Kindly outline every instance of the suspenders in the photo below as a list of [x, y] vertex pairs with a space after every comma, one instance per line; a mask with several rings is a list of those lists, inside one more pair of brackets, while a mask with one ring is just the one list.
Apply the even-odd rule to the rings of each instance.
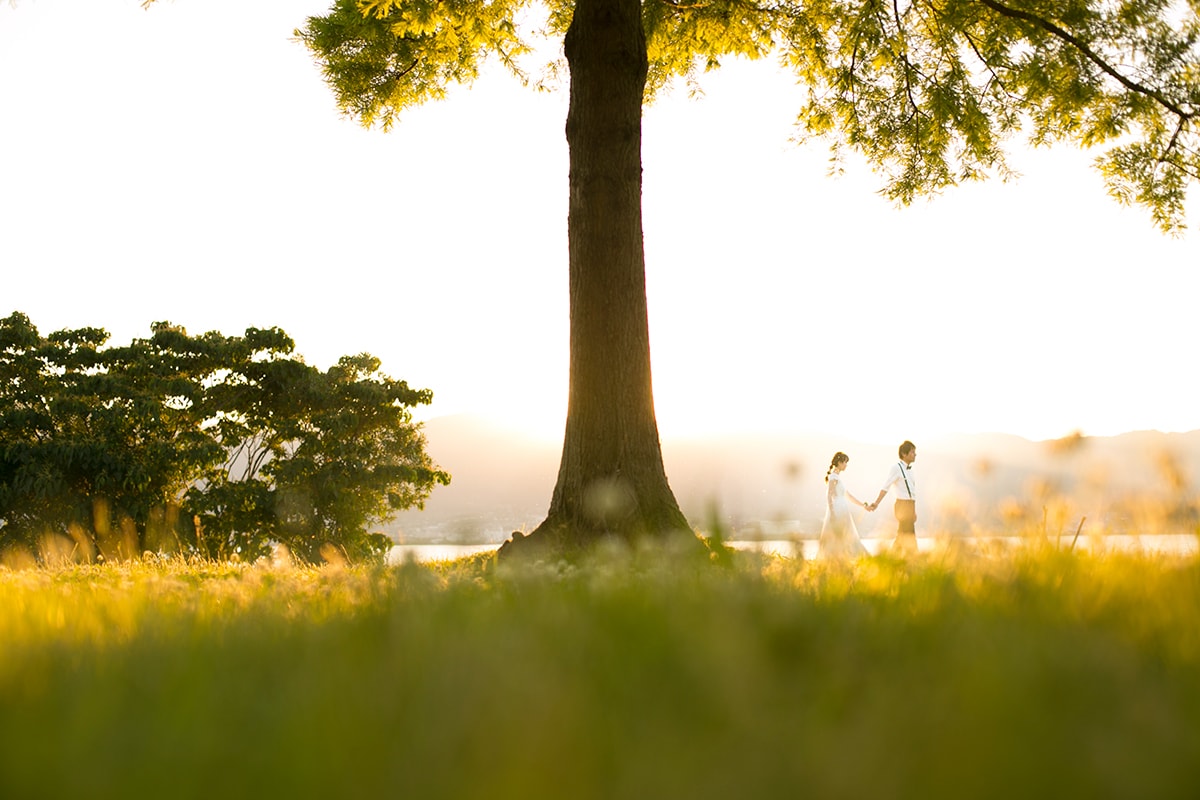
[[901, 468], [901, 475], [904, 480], [909, 497], [908, 499], [912, 500], [915, 499], [912, 492], [911, 487], [907, 481], [905, 465], [903, 462], [898, 462]]

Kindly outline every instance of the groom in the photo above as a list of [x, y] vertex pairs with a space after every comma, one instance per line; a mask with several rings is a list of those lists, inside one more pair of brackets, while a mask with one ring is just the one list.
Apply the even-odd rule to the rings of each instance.
[[911, 473], [912, 465], [916, 458], [916, 447], [912, 442], [907, 440], [900, 445], [898, 450], [899, 460], [891, 466], [884, 485], [875, 501], [867, 505], [867, 509], [871, 511], [875, 510], [889, 490], [894, 488], [897, 496], [895, 502], [895, 515], [898, 522], [897, 535], [892, 548], [902, 552], [917, 552], [917, 543], [915, 531], [916, 511], [916, 489], [915, 476]]

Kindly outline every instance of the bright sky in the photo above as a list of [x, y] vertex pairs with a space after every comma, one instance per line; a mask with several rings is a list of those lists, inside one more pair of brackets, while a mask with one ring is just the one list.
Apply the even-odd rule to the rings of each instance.
[[[497, 73], [412, 113], [389, 135], [340, 117], [308, 53], [290, 37], [307, 15], [324, 13], [329, 0], [163, 0], [144, 11], [137, 0], [17, 0], [0, 6], [0, 315], [22, 310], [44, 334], [65, 328], [104, 326], [118, 344], [147, 334], [153, 321], [169, 320], [197, 333], [279, 325], [310, 363], [325, 367], [344, 354], [369, 351], [383, 360], [385, 373], [434, 390], [435, 402], [421, 417], [472, 411], [546, 438], [562, 434], [567, 389], [566, 93], [538, 94]], [[1019, 182], [974, 184], [904, 210], [875, 195], [880, 179], [856, 164], [842, 178], [828, 178], [825, 145], [790, 143], [801, 90], [773, 64], [737, 62], [705, 77], [699, 100], [680, 88], [646, 111], [644, 136], [644, 202], [653, 367], [659, 424], [664, 436], [743, 431], [824, 431], [856, 441], [888, 442], [994, 430], [1043, 440], [1077, 430], [1097, 436], [1142, 429], [1200, 429], [1194, 362], [1200, 277], [1200, 233], [1173, 240], [1156, 232], [1145, 213], [1109, 201], [1086, 153], [1069, 148], [1013, 154]]]

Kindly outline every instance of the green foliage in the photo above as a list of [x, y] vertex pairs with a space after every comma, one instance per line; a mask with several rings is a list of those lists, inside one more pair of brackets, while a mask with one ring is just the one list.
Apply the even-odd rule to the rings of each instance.
[[[1166, 0], [1076, 0], [1066, 4], [1044, 0], [939, 0], [932, 2], [861, 0], [713, 0], [709, 2], [643, 0], [642, 13], [650, 64], [647, 99], [677, 76], [693, 83], [699, 70], [717, 67], [723, 57], [778, 55], [811, 91], [797, 118], [805, 134], [830, 138], [836, 155], [848, 148], [862, 153], [885, 174], [884, 194], [906, 204], [921, 194], [993, 175], [1008, 177], [1003, 143], [1023, 129], [1036, 144], [1068, 140], [1086, 147], [1108, 147], [1096, 161], [1115, 199], [1145, 206], [1162, 229], [1173, 232], [1184, 227], [1186, 190], [1200, 175], [1200, 49], [1200, 9]], [[327, 16], [310, 18], [298, 35], [316, 57], [343, 110], [368, 125], [391, 126], [405, 108], [442, 96], [447, 84], [472, 81], [487, 57], [495, 53], [511, 71], [524, 76], [515, 59], [528, 49], [520, 21], [533, 3], [511, 0], [440, 3], [429, 0], [338, 0]], [[561, 36], [571, 21], [573, 2], [550, 0], [544, 31]]]
[[214, 390], [222, 441], [237, 444], [221, 473], [210, 476], [210, 482], [189, 492], [190, 505], [202, 516], [202, 537], [212, 555], [236, 546], [261, 554], [271, 540], [281, 542], [306, 560], [317, 560], [326, 544], [363, 550], [361, 536], [370, 522], [388, 518], [393, 511], [421, 505], [434, 483], [448, 483], [448, 476], [434, 467], [424, 451], [424, 439], [407, 408], [431, 401], [431, 393], [378, 374], [379, 360], [366, 354], [343, 358], [325, 373], [295, 360], [256, 361], [252, 358], [233, 366], [233, 374]]
[[521, 4], [519, 0], [417, 0], [403, 3], [392, 0], [338, 0], [327, 16], [309, 18], [306, 28], [295, 33], [313, 51], [321, 54], [324, 75], [334, 90], [343, 111], [360, 119], [367, 126], [378, 123], [385, 129], [393, 125], [399, 110], [443, 97], [448, 84], [474, 81], [485, 58], [494, 55], [514, 73], [521, 75], [516, 59], [529, 49], [518, 33], [514, 19]]
[[151, 336], [122, 347], [106, 347], [108, 333], [95, 328], [61, 331], [42, 338], [26, 316], [16, 313], [0, 322], [0, 550], [16, 545], [42, 557], [67, 551], [78, 557], [127, 558], [145, 551], [196, 550], [210, 556], [258, 557], [279, 541], [305, 560], [321, 559], [323, 548], [335, 548], [339, 557], [364, 555], [380, 547], [366, 529], [399, 509], [421, 504], [433, 485], [450, 479], [428, 459], [419, 427], [411, 422], [410, 407], [431, 401], [431, 393], [381, 375], [378, 360], [366, 354], [346, 358], [324, 373], [293, 356], [294, 343], [281, 329], [248, 329], [242, 338], [211, 332], [195, 338], [169, 323], [155, 323]]
[[47, 537], [58, 536], [85, 557], [96, 553], [126, 558], [141, 552], [141, 547], [164, 545], [157, 538], [170, 533], [164, 523], [178, 518], [178, 494], [190, 477], [222, 457], [221, 446], [199, 430], [194, 417], [199, 391], [192, 375], [194, 356], [156, 326], [155, 338], [124, 347], [103, 349], [108, 333], [94, 328], [57, 332], [43, 339], [26, 316], [16, 313], [0, 322], [0, 520], [0, 546], [18, 544], [36, 550], [44, 548]]
[[660, 0], [642, 3], [643, 26], [647, 37], [647, 50], [650, 66], [647, 82], [647, 97], [651, 98], [678, 77], [694, 85], [699, 70], [707, 71], [719, 67], [722, 59], [729, 56], [740, 56], [757, 59], [771, 52], [775, 45], [775, 26], [779, 19], [777, 9], [771, 5], [737, 0], [692, 3], [688, 0], [676, 3]]
[[829, 134], [886, 169], [888, 196], [909, 203], [917, 194], [1006, 171], [1001, 144], [1011, 133], [1026, 127], [1036, 144], [1070, 139], [1085, 147], [1112, 145], [1097, 161], [1115, 198], [1145, 205], [1163, 230], [1182, 228], [1187, 185], [1200, 176], [1200, 136], [1196, 117], [1200, 100], [1200, 53], [1197, 49], [1197, 7], [1181, 8], [1167, 0], [1056, 3], [1043, 0], [887, 4], [863, 0], [829, 4], [817, 20], [790, 34], [784, 46], [785, 57], [812, 89], [810, 102], [801, 110], [800, 120], [812, 133]]
[[1200, 565], [1194, 558], [1018, 551], [996, 557], [941, 552], [906, 562], [871, 557], [850, 567], [737, 554], [727, 568], [651, 551], [610, 551], [575, 567], [550, 564], [503, 570], [486, 560], [396, 568], [272, 568], [178, 560], [0, 573], [0, 737], [0, 793], [14, 797], [162, 797], [230, 796], [483, 798], [784, 797], [1191, 797], [1200, 776]]

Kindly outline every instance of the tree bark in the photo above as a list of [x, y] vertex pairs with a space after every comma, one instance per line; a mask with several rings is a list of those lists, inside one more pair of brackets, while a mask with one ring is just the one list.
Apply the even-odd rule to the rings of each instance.
[[666, 479], [652, 397], [641, 207], [641, 129], [643, 96], [648, 64], [639, 0], [578, 0], [564, 44], [571, 76], [569, 109], [566, 126], [570, 163], [568, 225], [570, 306], [570, 372], [569, 401], [561, 464], [547, 519], [528, 537], [516, 536], [500, 550], [503, 557], [520, 550], [571, 549], [588, 546], [600, 537], [615, 536], [627, 541], [691, 532]]

